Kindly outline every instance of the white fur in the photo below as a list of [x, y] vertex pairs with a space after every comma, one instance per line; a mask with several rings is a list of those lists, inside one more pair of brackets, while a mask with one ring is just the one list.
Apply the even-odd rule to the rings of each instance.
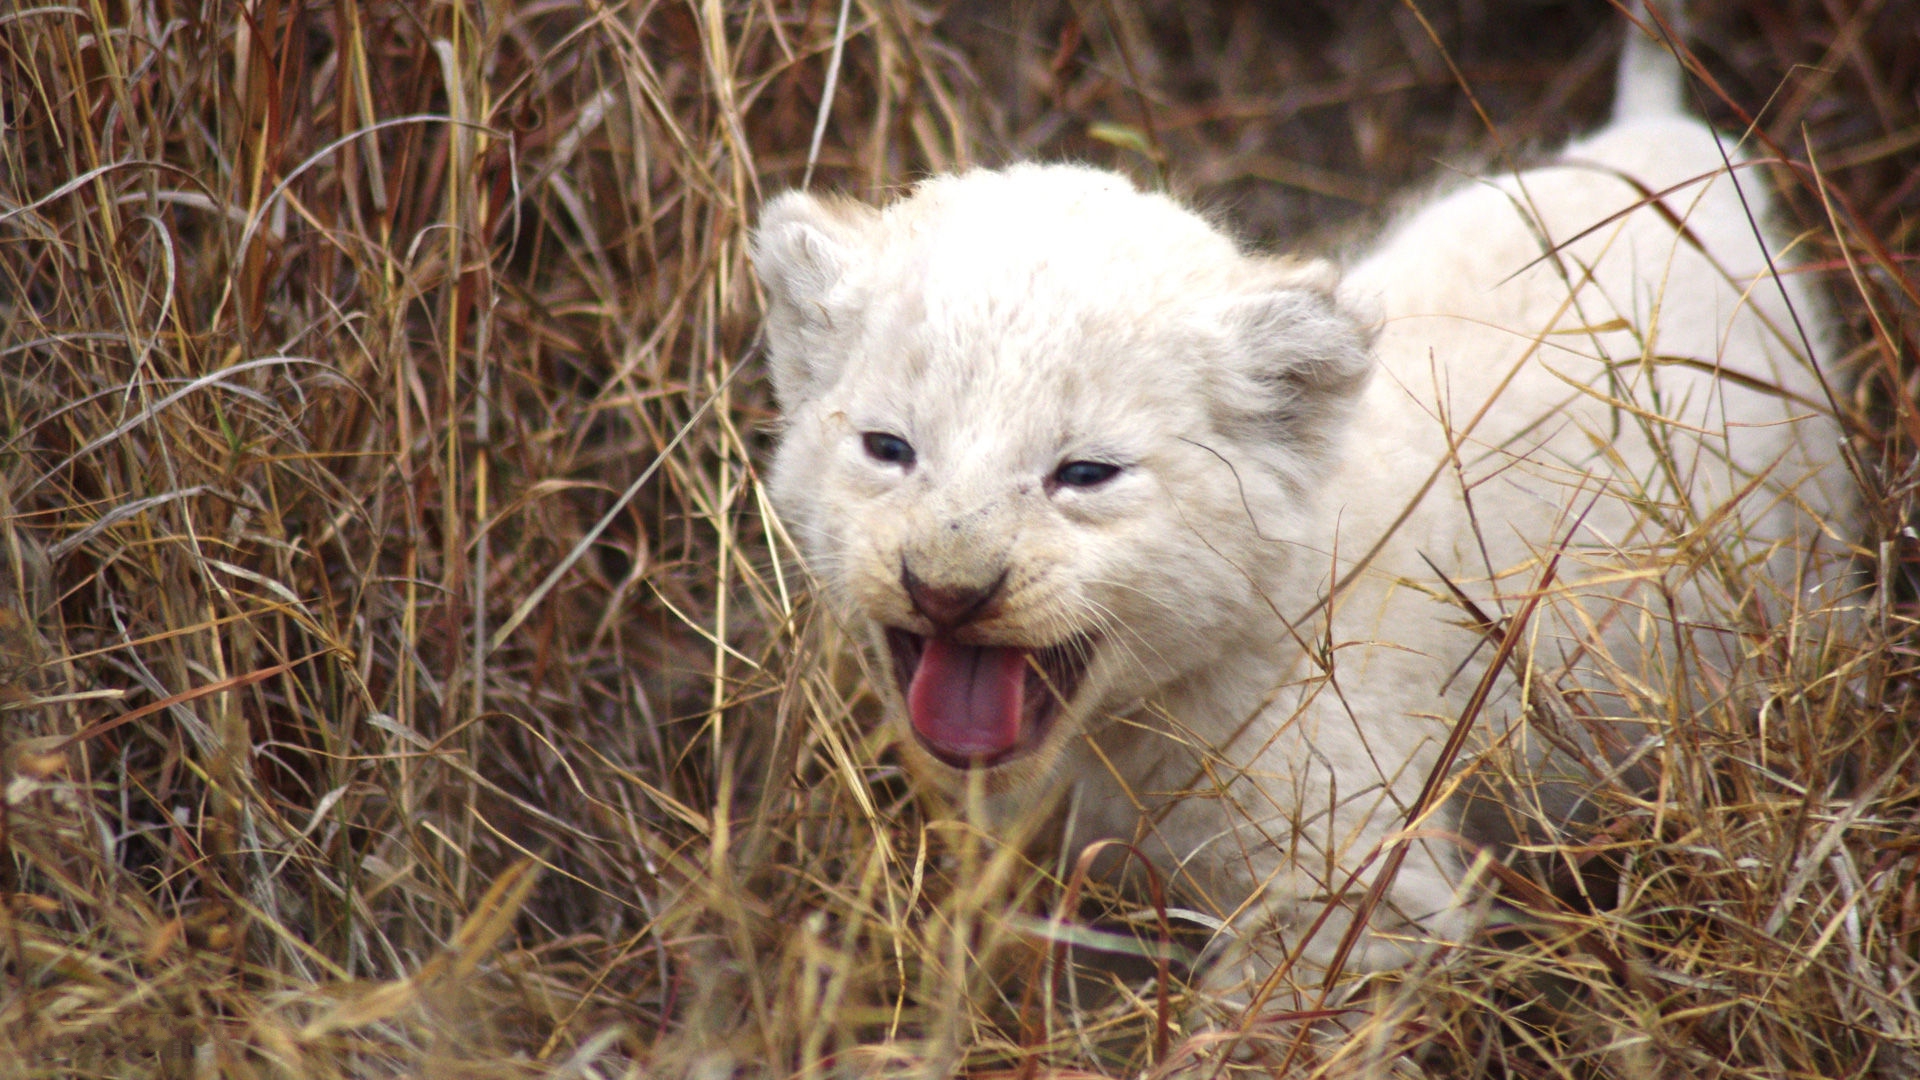
[[[1339, 280], [1329, 266], [1252, 255], [1174, 201], [1092, 168], [1026, 165], [929, 180], [883, 211], [791, 192], [767, 206], [753, 249], [768, 301], [768, 357], [787, 422], [769, 477], [774, 500], [835, 607], [875, 648], [878, 688], [921, 776], [949, 794], [965, 792], [967, 776], [917, 750], [877, 627], [924, 627], [902, 587], [901, 567], [962, 586], [1008, 574], [1001, 606], [968, 631], [973, 642], [1046, 646], [1089, 631], [1101, 636], [1087, 679], [1041, 749], [982, 776], [997, 820], [1052, 810], [1075, 795], [1075, 845], [1106, 837], [1134, 840], [1191, 895], [1230, 917], [1253, 956], [1282, 957], [1357, 869], [1349, 903], [1364, 891], [1492, 651], [1451, 600], [1434, 567], [1491, 613], [1513, 615], [1555, 551], [1560, 582], [1527, 629], [1526, 647], [1543, 679], [1570, 664], [1574, 686], [1638, 688], [1584, 699], [1596, 711], [1624, 718], [1667, 701], [1675, 609], [1692, 644], [1729, 672], [1740, 660], [1735, 628], [1785, 612], [1804, 584], [1795, 576], [1827, 520], [1843, 536], [1851, 505], [1824, 396], [1709, 129], [1687, 118], [1628, 114], [1544, 168], [1455, 189], [1405, 217]], [[1428, 818], [1351, 964], [1394, 965], [1470, 928], [1457, 889], [1467, 854], [1449, 810]], [[1076, 459], [1125, 465], [1111, 483], [1086, 489], [1048, 485], [1054, 469]], [[899, 435], [918, 453], [911, 470], [872, 459], [861, 440], [871, 430]], [[1752, 564], [1778, 595], [1729, 596], [1717, 571]], [[1505, 685], [1478, 722], [1492, 736], [1516, 718], [1518, 691]], [[1796, 278], [1785, 289], [1824, 353], [1821, 307]], [[1348, 920], [1338, 912], [1304, 950], [1308, 963], [1326, 963]], [[1641, 202], [1624, 173], [1654, 192], [1700, 177], [1663, 198], [1685, 235]], [[1764, 213], [1759, 174], [1740, 173], [1750, 205]]]

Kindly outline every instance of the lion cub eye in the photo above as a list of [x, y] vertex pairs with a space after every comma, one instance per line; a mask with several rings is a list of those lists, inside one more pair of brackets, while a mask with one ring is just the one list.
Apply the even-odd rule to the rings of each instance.
[[866, 432], [862, 436], [864, 450], [874, 460], [907, 468], [915, 463], [916, 455], [912, 446], [902, 438], [885, 432]]
[[1115, 464], [1091, 461], [1073, 461], [1061, 465], [1053, 475], [1053, 481], [1060, 486], [1078, 488], [1091, 488], [1105, 483], [1121, 472], [1121, 467]]

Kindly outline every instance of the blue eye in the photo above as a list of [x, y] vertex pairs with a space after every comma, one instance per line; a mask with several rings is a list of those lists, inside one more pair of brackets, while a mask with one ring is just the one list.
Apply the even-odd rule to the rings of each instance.
[[1073, 461], [1061, 465], [1053, 475], [1054, 483], [1065, 487], [1086, 488], [1096, 487], [1109, 481], [1121, 472], [1121, 467], [1115, 464], [1091, 461]]
[[874, 460], [909, 468], [915, 463], [916, 455], [912, 446], [902, 438], [885, 432], [867, 432], [862, 435], [863, 449]]

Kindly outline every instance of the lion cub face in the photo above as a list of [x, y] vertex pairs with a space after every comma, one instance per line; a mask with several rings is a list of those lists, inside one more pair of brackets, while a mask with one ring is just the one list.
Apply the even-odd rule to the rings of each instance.
[[771, 494], [832, 602], [864, 636], [886, 678], [879, 689], [921, 774], [954, 791], [979, 769], [990, 791], [1018, 791], [1043, 779], [1076, 734], [1206, 666], [1250, 633], [1279, 634], [1264, 588], [1297, 544], [1290, 527], [1369, 364], [1365, 336], [1331, 298], [1332, 274], [1324, 267], [1248, 257], [1196, 215], [1109, 174], [1072, 167], [1024, 167], [931, 180], [883, 211], [791, 192], [770, 203], [754, 236], [754, 260], [766, 294], [771, 375], [787, 421], [771, 471]]

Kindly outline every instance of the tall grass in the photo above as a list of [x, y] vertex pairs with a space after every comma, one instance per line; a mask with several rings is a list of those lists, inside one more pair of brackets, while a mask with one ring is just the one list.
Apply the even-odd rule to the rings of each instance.
[[1766, 710], [1721, 709], [1673, 759], [1701, 782], [1630, 794], [1643, 812], [1555, 861], [1607, 868], [1609, 900], [1572, 904], [1514, 874], [1506, 892], [1533, 928], [1365, 988], [1376, 1008], [1333, 1025], [1254, 1020], [1153, 975], [1061, 971], [1066, 944], [1131, 942], [1178, 953], [1140, 901], [926, 811], [891, 762], [859, 667], [812, 608], [756, 479], [773, 416], [754, 356], [757, 308], [742, 238], [762, 195], [802, 182], [876, 197], [924, 172], [1031, 153], [1088, 155], [1197, 192], [1257, 234], [1315, 237], [1381, 210], [1391, 188], [1470, 148], [1527, 144], [1599, 115], [1610, 58], [1606, 11], [1429, 11], [1370, 1], [1339, 17], [1242, 5], [794, 3], [782, 0], [616, 5], [127, 0], [0, 11], [0, 489], [0, 1070], [11, 1076], [565, 1076], [1017, 1073], [1054, 1075], [1349, 1070], [1446, 1076], [1908, 1076], [1920, 1071], [1914, 520], [1920, 46], [1903, 5], [1700, 4], [1709, 107], [1724, 125], [1748, 109], [1798, 168], [1785, 178], [1808, 247], [1844, 311], [1871, 534], [1857, 539], [1883, 590], [1857, 633], [1778, 657]]

